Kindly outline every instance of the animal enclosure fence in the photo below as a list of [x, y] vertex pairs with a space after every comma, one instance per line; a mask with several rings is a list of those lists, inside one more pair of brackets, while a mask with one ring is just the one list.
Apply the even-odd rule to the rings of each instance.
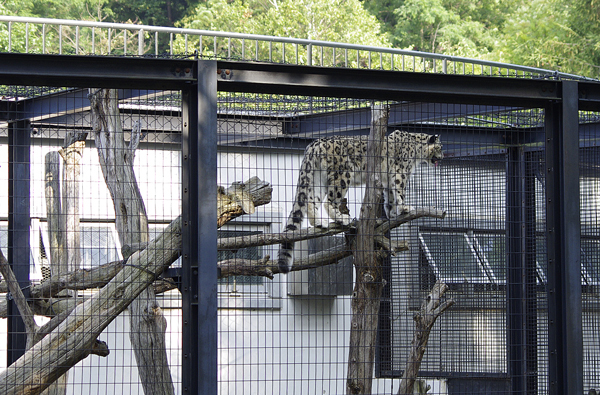
[[[132, 393], [307, 394], [402, 393], [401, 376], [416, 365], [407, 362], [415, 341], [415, 318], [426, 319], [421, 303], [439, 282], [447, 285], [445, 309], [431, 329], [416, 386], [430, 394], [465, 394], [586, 393], [599, 388], [598, 288], [600, 235], [597, 230], [599, 186], [598, 157], [599, 86], [592, 82], [452, 76], [211, 61], [2, 55], [2, 170], [4, 182], [1, 247], [25, 296], [12, 288], [6, 304], [6, 341], [0, 349], [8, 362], [0, 376], [0, 387], [9, 394], [44, 386], [66, 371], [66, 393]], [[397, 130], [440, 137], [444, 157], [439, 161], [413, 141], [390, 161], [373, 152], [382, 138], [364, 144], [365, 169], [356, 170], [367, 182], [340, 193], [354, 170], [340, 167], [323, 178], [302, 164], [306, 147], [321, 138], [343, 137], [345, 142]], [[320, 215], [327, 226], [329, 214], [358, 220], [322, 229], [295, 220], [301, 231], [289, 229], [288, 216], [304, 207], [303, 192], [337, 184]], [[59, 323], [33, 347], [26, 340], [40, 329], [19, 319], [16, 303], [25, 299], [39, 323]], [[286, 275], [276, 263], [280, 245], [294, 239], [293, 267]], [[334, 142], [322, 153], [324, 161], [363, 160]], [[396, 215], [394, 206], [400, 195], [387, 192], [405, 180], [404, 211]], [[422, 158], [430, 163], [404, 172], [398, 167]], [[396, 171], [372, 170], [371, 166], [395, 167]], [[137, 295], [151, 282], [153, 292]], [[383, 114], [384, 124], [376, 123], [374, 114]], [[63, 257], [57, 240], [65, 244]]]

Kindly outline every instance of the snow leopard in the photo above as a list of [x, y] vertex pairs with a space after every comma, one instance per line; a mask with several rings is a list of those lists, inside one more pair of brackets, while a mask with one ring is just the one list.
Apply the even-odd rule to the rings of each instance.
[[[288, 218], [285, 232], [298, 230], [305, 216], [313, 227], [328, 228], [328, 220], [321, 217], [320, 210], [323, 205], [329, 218], [335, 223], [346, 226], [353, 222], [346, 205], [345, 197], [349, 187], [364, 185], [366, 181], [367, 136], [337, 136], [315, 140], [307, 146], [300, 169], [300, 173], [293, 207]], [[411, 211], [412, 207], [405, 205], [405, 190], [410, 176], [418, 164], [423, 163], [435, 166], [439, 160], [443, 159], [442, 146], [439, 135], [433, 135], [396, 130], [387, 136], [382, 148], [381, 180], [384, 190], [384, 209], [388, 218], [393, 220], [403, 213]], [[281, 243], [278, 261], [279, 271], [286, 274], [292, 269], [294, 242]]]

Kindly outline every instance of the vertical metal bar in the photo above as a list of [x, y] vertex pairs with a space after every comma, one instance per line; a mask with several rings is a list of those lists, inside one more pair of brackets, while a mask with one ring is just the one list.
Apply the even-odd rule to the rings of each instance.
[[197, 232], [193, 232], [196, 227], [192, 227], [198, 214], [198, 210], [194, 200], [198, 195], [197, 186], [193, 179], [195, 170], [198, 166], [198, 158], [193, 153], [197, 147], [198, 99], [197, 88], [194, 84], [188, 89], [182, 91], [182, 135], [183, 139], [182, 146], [182, 277], [181, 289], [182, 301], [182, 348], [183, 352], [182, 365], [182, 389], [184, 394], [198, 394], [198, 384], [196, 378], [196, 372], [198, 371], [197, 354], [199, 337], [198, 336], [198, 303], [197, 298], [198, 292], [197, 285], [198, 271], [197, 260], [192, 260], [195, 256], [194, 242], [199, 238]]
[[310, 42], [307, 47], [307, 61], [309, 66], [312, 66], [312, 45]]
[[198, 60], [197, 65], [198, 84], [184, 92], [183, 158], [183, 193], [182, 210], [183, 238], [182, 263], [183, 351], [183, 394], [217, 394], [217, 262], [216, 178], [217, 148], [216, 141], [217, 125], [216, 116], [217, 90], [216, 85], [217, 69], [215, 61]]
[[138, 31], [138, 56], [142, 56], [144, 53], [144, 31], [145, 30], [141, 29], [139, 30]]
[[583, 360], [580, 239], [579, 160], [578, 83], [574, 81], [562, 81], [562, 101], [546, 106], [546, 160], [548, 177], [546, 183], [548, 276], [548, 332], [549, 354], [549, 391], [550, 395], [583, 393]]
[[76, 31], [75, 48], [75, 53], [78, 54], [79, 54], [79, 41], [80, 27], [78, 26], [76, 26]]
[[199, 56], [202, 57], [203, 55], [203, 37], [201, 34], [199, 37]]
[[170, 41], [169, 45], [170, 49], [170, 55], [173, 55], [173, 33], [170, 33]]
[[[62, 54], [62, 34], [63, 28], [62, 30], [62, 25], [60, 25], [58, 26], [59, 30], [59, 54], [63, 55]], [[109, 44], [110, 46], [110, 41]]]
[[45, 54], [46, 52], [46, 24], [43, 24], [42, 27], [42, 54]]
[[198, 338], [202, 337], [198, 356], [199, 364], [199, 394], [217, 394], [217, 290], [217, 183], [217, 67], [216, 62], [208, 62], [200, 61], [198, 65], [198, 146], [195, 153], [199, 159], [198, 167], [195, 173], [199, 192], [198, 199], [194, 200], [198, 206], [199, 214], [195, 222], [199, 237], [195, 247], [199, 271], [203, 275], [198, 278], [199, 298], [198, 324], [199, 328]]
[[333, 47], [332, 50], [333, 50], [332, 53], [332, 67], [335, 67], [336, 65], [336, 47]]
[[[511, 383], [511, 394], [522, 394], [537, 393], [537, 316], [535, 218], [535, 177], [532, 166], [531, 153], [527, 153], [522, 145], [508, 148], [506, 176], [506, 241], [507, 263], [507, 337], [509, 372]], [[522, 139], [522, 133], [514, 132], [510, 141], [517, 142]]]
[[324, 67], [324, 48], [322, 45], [320, 48], [320, 66]]
[[109, 28], [108, 31], [108, 54], [110, 54], [112, 50], [111, 46], [111, 42], [112, 28]]
[[[9, 153], [9, 162], [8, 166], [9, 176], [8, 251], [8, 260], [25, 297], [29, 297], [30, 246], [30, 121], [9, 122], [8, 129]], [[8, 366], [26, 352], [26, 329], [14, 301], [9, 301], [8, 306], [8, 350], [7, 354]]]
[[26, 23], [25, 26], [25, 53], [28, 53], [29, 51], [29, 23]]
[[158, 40], [158, 32], [155, 32], [155, 55], [158, 56], [159, 49]]

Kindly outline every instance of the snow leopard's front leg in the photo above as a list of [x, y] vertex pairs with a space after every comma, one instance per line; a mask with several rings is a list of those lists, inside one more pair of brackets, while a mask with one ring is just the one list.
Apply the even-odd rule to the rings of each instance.
[[387, 216], [390, 220], [394, 220], [400, 216], [401, 214], [408, 213], [415, 210], [415, 208], [409, 205], [404, 204], [405, 202], [405, 196], [406, 176], [403, 174], [392, 180], [392, 185], [388, 187], [384, 194], [384, 205]]
[[352, 222], [352, 219], [348, 212], [347, 207], [343, 212], [341, 206], [343, 201], [348, 191], [350, 181], [342, 178], [336, 178], [332, 175], [329, 175], [330, 179], [336, 181], [327, 187], [327, 195], [324, 204], [326, 210], [329, 216], [335, 223], [347, 226]]

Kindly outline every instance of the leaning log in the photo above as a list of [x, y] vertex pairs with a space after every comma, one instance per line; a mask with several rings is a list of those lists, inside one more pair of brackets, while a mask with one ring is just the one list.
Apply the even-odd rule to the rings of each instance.
[[0, 373], [0, 393], [7, 395], [38, 394], [70, 368], [97, 348], [96, 339], [105, 328], [146, 288], [180, 255], [181, 238], [181, 221], [179, 218], [170, 224], [164, 232], [149, 244], [148, 248], [132, 255], [123, 269], [103, 288], [91, 298], [79, 306], [54, 330], [31, 348], [7, 369]]

